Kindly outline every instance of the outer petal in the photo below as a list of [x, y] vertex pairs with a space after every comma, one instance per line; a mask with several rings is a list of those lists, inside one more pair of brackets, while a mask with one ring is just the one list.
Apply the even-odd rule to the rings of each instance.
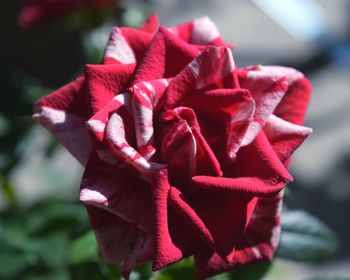
[[291, 155], [302, 143], [312, 132], [312, 129], [289, 122], [275, 116], [276, 115], [271, 115], [268, 121], [264, 127], [264, 131], [270, 142], [275, 152], [281, 161], [281, 162], [285, 162]]
[[[288, 90], [274, 112], [275, 115], [283, 120], [293, 123], [297, 125], [303, 125], [306, 111], [311, 95], [311, 85], [307, 78], [300, 72], [292, 68], [277, 66], [265, 66], [266, 71], [273, 73], [282, 73], [288, 78]], [[280, 135], [278, 139], [273, 139], [273, 147], [275, 148], [276, 152], [288, 167], [291, 161], [286, 159], [287, 155], [292, 153], [302, 142], [310, 132], [307, 132], [307, 128], [294, 127], [295, 130], [296, 128], [299, 132], [294, 131], [293, 135], [289, 134], [289, 137]]]
[[74, 81], [52, 93], [40, 99], [35, 106], [33, 118], [51, 132], [67, 149], [81, 164], [85, 165], [91, 150], [91, 143], [87, 132], [85, 128], [85, 121], [91, 114], [91, 107], [84, 85], [84, 78], [80, 77]]
[[135, 226], [129, 223], [110, 212], [98, 207], [87, 205], [90, 222], [95, 233], [101, 254], [105, 261], [108, 263], [114, 264], [122, 262], [132, 251], [138, 239], [140, 232]]
[[218, 45], [216, 46], [224, 45], [223, 41], [220, 36], [220, 34], [215, 24], [207, 17], [202, 17], [192, 21], [170, 28], [171, 32], [178, 36], [183, 40], [191, 44], [206, 45]]
[[143, 231], [148, 232], [151, 230], [151, 209], [149, 188], [148, 184], [128, 169], [109, 164], [100, 160], [97, 156], [93, 155], [89, 160], [81, 184], [80, 199], [83, 203], [104, 209], [112, 213], [127, 222], [133, 225]]
[[[140, 61], [143, 57], [146, 49], [151, 41], [155, 32], [157, 31], [159, 24], [158, 16], [156, 14], [152, 14], [138, 29], [126, 27], [113, 27], [105, 50], [103, 63], [108, 64], [112, 63], [124, 64], [133, 64]], [[112, 0], [105, 0], [110, 1]]]
[[125, 279], [129, 279], [129, 276], [132, 270], [136, 265], [151, 261], [154, 259], [154, 237], [152, 233], [149, 234], [140, 232], [140, 233], [134, 246], [133, 249], [129, 255], [128, 255], [123, 264], [123, 269], [122, 274]]
[[107, 263], [114, 264], [123, 263], [123, 275], [127, 280], [132, 268], [136, 265], [149, 261], [153, 259], [154, 251], [153, 238], [152, 234], [145, 233], [139, 230], [133, 225], [116, 216], [111, 213], [100, 208], [89, 205], [87, 205], [88, 215], [89, 213], [90, 222], [95, 233], [102, 257]]
[[[245, 232], [237, 242], [237, 246], [231, 252], [225, 262], [218, 252], [204, 250], [196, 256], [196, 264], [201, 278], [207, 277], [233, 268], [239, 266], [262, 260], [271, 259], [277, 246], [280, 227], [280, 209], [282, 197], [282, 192], [279, 192], [284, 186], [288, 182], [292, 179], [288, 172], [275, 153], [264, 133], [261, 131], [251, 145], [240, 149], [236, 161], [232, 162], [228, 162], [223, 174], [231, 178], [192, 178], [197, 182], [197, 186], [219, 191], [232, 192], [237, 195], [245, 193], [259, 196], [254, 199], [254, 207], [250, 208], [250, 214]], [[251, 161], [252, 157], [256, 160]], [[237, 181], [241, 183], [236, 185]]]
[[123, 27], [114, 27], [111, 32], [104, 54], [104, 64], [111, 64], [115, 63], [120, 64], [134, 64], [142, 58], [146, 49], [151, 41], [154, 34], [138, 29]]
[[255, 205], [255, 200], [248, 194], [239, 195], [202, 189], [194, 190], [190, 193], [186, 190], [182, 193], [177, 193], [179, 190], [172, 190], [171, 198], [176, 207], [177, 212], [181, 214], [182, 218], [193, 227], [196, 232], [207, 244], [207, 246], [212, 248], [220, 257], [226, 261], [230, 260], [232, 252], [237, 245], [245, 229]]
[[199, 279], [205, 279], [216, 274], [259, 261], [267, 260], [271, 260], [278, 244], [280, 231], [281, 207], [283, 194], [281, 192], [273, 197], [258, 198], [252, 217], [243, 235], [231, 257], [228, 263], [224, 261], [214, 251], [204, 250], [195, 255], [195, 262], [197, 269]]
[[159, 26], [159, 19], [157, 14], [153, 14], [140, 26], [139, 30], [151, 33], [155, 33], [157, 30]]
[[284, 74], [288, 79], [288, 88], [287, 92], [276, 109], [274, 113], [277, 116], [285, 120], [299, 125], [303, 124], [306, 112], [307, 107], [310, 99], [311, 93], [312, 88], [310, 83], [306, 77], [301, 73], [295, 69], [291, 68], [276, 66], [268, 66], [264, 67], [269, 71], [273, 72], [277, 71]]
[[268, 71], [262, 66], [258, 65], [256, 66], [249, 67], [245, 70], [239, 72], [239, 78], [240, 86], [249, 90], [256, 104], [254, 118], [249, 128], [243, 141], [242, 145], [247, 145], [251, 143], [264, 125], [279, 103], [288, 89], [288, 81], [286, 76], [282, 73], [275, 71]]

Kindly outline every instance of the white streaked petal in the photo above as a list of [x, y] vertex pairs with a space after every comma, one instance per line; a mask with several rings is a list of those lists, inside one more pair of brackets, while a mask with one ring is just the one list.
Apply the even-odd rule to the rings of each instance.
[[66, 148], [82, 165], [85, 165], [87, 161], [91, 151], [92, 145], [86, 127], [85, 120], [80, 117], [61, 110], [59, 110], [44, 106], [36, 108], [36, 112], [33, 116], [34, 119], [50, 131]]
[[126, 93], [128, 92], [123, 92], [121, 93], [116, 95], [113, 99], [118, 101], [120, 104], [128, 106], [129, 104], [130, 106], [130, 103], [131, 99], [130, 94]]
[[264, 127], [264, 131], [267, 137], [270, 138], [278, 137], [278, 136], [286, 134], [296, 134], [304, 136], [308, 136], [312, 133], [312, 129], [307, 127], [294, 124], [290, 122], [284, 120], [274, 115], [271, 115], [268, 121]]
[[193, 25], [192, 35], [191, 39], [191, 43], [205, 45], [220, 37], [219, 31], [218, 30], [216, 26], [209, 18], [205, 16], [194, 20]]
[[114, 28], [111, 33], [110, 39], [105, 50], [105, 55], [103, 56], [113, 58], [120, 62], [124, 64], [129, 64], [137, 62], [135, 56], [134, 52], [124, 37], [120, 28]]
[[287, 67], [279, 66], [261, 66], [262, 70], [263, 70], [276, 75], [277, 74], [282, 74], [287, 77], [289, 86], [290, 87], [296, 80], [301, 79], [305, 76], [304, 75], [296, 69]]
[[156, 93], [156, 92], [152, 84], [148, 82], [143, 82], [143, 84], [154, 96]]
[[[108, 199], [101, 193], [95, 190], [91, 190], [87, 188], [85, 188], [80, 191], [80, 201], [85, 202], [83, 203], [101, 204], [105, 206], [108, 206]], [[84, 182], [83, 183], [84, 185]]]
[[255, 138], [259, 132], [260, 131], [261, 125], [260, 123], [256, 121], [252, 121], [249, 126], [247, 131], [241, 144], [241, 146], [246, 146], [250, 144]]
[[106, 126], [105, 122], [104, 124], [101, 120], [93, 119], [91, 119], [87, 121], [87, 124], [90, 129], [95, 132], [99, 133], [104, 132]]
[[156, 172], [165, 167], [165, 165], [152, 162], [149, 162], [143, 157], [132, 147], [127, 143], [125, 136], [124, 122], [121, 116], [120, 117], [117, 113], [113, 113], [108, 123], [107, 128], [107, 138], [112, 144], [114, 152], [118, 154], [131, 164], [137, 169], [141, 172], [146, 173], [151, 173]]

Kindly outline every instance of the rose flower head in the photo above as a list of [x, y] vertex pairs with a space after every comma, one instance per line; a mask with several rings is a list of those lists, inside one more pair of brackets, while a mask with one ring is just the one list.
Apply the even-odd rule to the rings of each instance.
[[106, 7], [113, 6], [116, 0], [23, 0], [22, 8], [19, 14], [17, 19], [18, 23], [21, 27], [28, 28], [39, 23], [46, 22], [50, 21], [56, 18], [64, 16], [72, 12], [80, 9], [89, 8], [102, 8]]
[[101, 65], [87, 65], [82, 76], [36, 102], [34, 118], [51, 132], [85, 168], [81, 184], [80, 199], [86, 206], [103, 258], [109, 263], [122, 263], [126, 279], [134, 266], [151, 260], [155, 271], [193, 254], [199, 279], [259, 261], [271, 260], [279, 241], [282, 196], [284, 186], [293, 179], [287, 169], [293, 152], [312, 131], [302, 125], [311, 90], [310, 84], [303, 74], [292, 68], [255, 65], [240, 69], [234, 63], [231, 49], [223, 42], [214, 24], [206, 16], [171, 28], [158, 27], [157, 16], [152, 16], [141, 28], [116, 27], [112, 29]]

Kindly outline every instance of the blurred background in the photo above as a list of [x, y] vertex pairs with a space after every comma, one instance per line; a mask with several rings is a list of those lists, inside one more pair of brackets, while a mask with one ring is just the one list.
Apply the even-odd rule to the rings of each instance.
[[[350, 109], [350, 0], [282, 0], [159, 0], [91, 1], [87, 4], [83, 1], [63, 0], [68, 6], [51, 7], [47, 5], [45, 10], [33, 9], [33, 3], [41, 1], [28, 1], [12, 0], [2, 4], [0, 11], [2, 37], [0, 47], [0, 224], [0, 279], [119, 279], [119, 267], [104, 265], [99, 258], [83, 207], [76, 203], [79, 183], [83, 169], [49, 134], [31, 120], [32, 104], [40, 97], [78, 76], [86, 63], [99, 63], [111, 26], [118, 25], [138, 26], [152, 12], [158, 12], [162, 24], [169, 27], [207, 14], [217, 25], [225, 41], [234, 44], [234, 60], [239, 67], [253, 64], [271, 64], [295, 67], [306, 74], [313, 84], [313, 94], [305, 125], [313, 128], [314, 133], [295, 154], [291, 172], [296, 180], [288, 188], [286, 204], [292, 213], [308, 212], [328, 226], [334, 232], [322, 235], [310, 228], [311, 235], [319, 253], [316, 257], [305, 258], [310, 244], [296, 243], [291, 245], [292, 249], [281, 248], [280, 256], [263, 276], [228, 276], [222, 279], [312, 279], [350, 279]], [[190, 261], [186, 261], [169, 270], [151, 275], [144, 266], [132, 275], [132, 279], [194, 279]], [[320, 239], [338, 237], [337, 245], [317, 243]], [[292, 252], [295, 244], [299, 246], [297, 254]], [[80, 2], [69, 7], [70, 2]], [[59, 2], [44, 0], [40, 2]], [[300, 228], [305, 225], [300, 221]], [[286, 228], [288, 220], [286, 213]]]

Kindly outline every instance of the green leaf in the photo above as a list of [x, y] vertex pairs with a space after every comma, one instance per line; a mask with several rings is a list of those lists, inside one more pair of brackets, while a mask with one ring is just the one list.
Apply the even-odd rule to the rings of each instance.
[[63, 268], [56, 271], [52, 271], [48, 273], [44, 274], [36, 275], [28, 275], [22, 280], [70, 280], [71, 278], [69, 274], [68, 270], [67, 270]]
[[13, 186], [11, 182], [7, 176], [3, 179], [2, 186], [2, 191], [7, 201], [13, 204], [14, 206], [17, 202], [17, 197]]
[[237, 280], [247, 280], [245, 279], [254, 280], [258, 280], [262, 279], [264, 275], [268, 272], [271, 267], [272, 262], [262, 262], [254, 264], [248, 266], [237, 269], [233, 269], [229, 274], [230, 274], [230, 279]]
[[209, 280], [227, 280], [234, 279], [236, 278], [231, 278], [230, 275], [231, 274], [227, 272], [225, 273], [224, 273], [217, 275], [214, 276], [209, 278]]
[[39, 205], [32, 211], [30, 215], [27, 219], [27, 229], [30, 234], [41, 234], [41, 235], [56, 231], [62, 230], [64, 229], [69, 230], [73, 229], [77, 225], [87, 225], [88, 221], [86, 211], [83, 205], [64, 202], [59, 202], [47, 201], [46, 203]]
[[10, 128], [10, 124], [6, 117], [1, 113], [0, 114], [0, 137], [4, 136], [9, 130]]
[[191, 258], [187, 258], [163, 269], [158, 273], [154, 273], [155, 275], [150, 279], [159, 280], [178, 280], [176, 279], [189, 280], [196, 279], [196, 273], [194, 268], [193, 259]]
[[62, 233], [57, 233], [42, 237], [38, 238], [29, 237], [24, 233], [15, 228], [10, 230], [4, 228], [0, 233], [0, 245], [4, 244], [6, 252], [17, 252], [27, 257], [29, 262], [35, 265], [42, 265], [48, 268], [55, 268], [64, 265], [66, 259], [66, 255], [67, 247], [68, 242], [66, 234]]
[[69, 262], [72, 264], [78, 264], [87, 261], [94, 260], [97, 258], [98, 254], [98, 248], [95, 236], [93, 232], [91, 231], [90, 231], [80, 237], [73, 242], [69, 250]]
[[327, 226], [315, 217], [303, 211], [287, 211], [282, 213], [282, 231], [280, 243], [277, 253], [277, 256], [282, 258], [300, 261], [316, 261], [335, 253], [338, 247], [338, 240], [334, 232]]
[[57, 233], [36, 239], [33, 245], [32, 252], [36, 253], [40, 260], [43, 265], [49, 268], [57, 268], [62, 266], [66, 263], [67, 257], [68, 244], [68, 240], [67, 236], [63, 233]]
[[1, 265], [0, 274], [0, 279], [10, 279], [15, 278], [15, 277], [20, 275], [22, 271], [26, 268], [27, 264], [27, 258], [23, 254], [17, 253], [0, 253], [0, 267]]
[[120, 267], [116, 265], [112, 265], [106, 264], [100, 257], [96, 260], [89, 262], [84, 262], [76, 265], [70, 266], [71, 279], [100, 279], [117, 280], [121, 280]]

